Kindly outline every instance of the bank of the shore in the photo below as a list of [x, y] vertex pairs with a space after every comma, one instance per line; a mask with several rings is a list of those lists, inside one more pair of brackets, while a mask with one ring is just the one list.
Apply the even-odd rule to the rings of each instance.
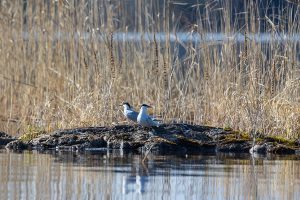
[[213, 152], [248, 152], [252, 151], [263, 154], [269, 153], [278, 154], [294, 154], [299, 153], [300, 145], [298, 140], [293, 141], [281, 140], [277, 138], [268, 137], [262, 138], [258, 138], [256, 144], [253, 149], [253, 143], [248, 134], [224, 129], [204, 126], [181, 124], [165, 124], [153, 130], [142, 128], [138, 126], [124, 125], [119, 125], [111, 127], [90, 127], [55, 131], [51, 133], [40, 135], [36, 138], [26, 141], [12, 137], [4, 133], [0, 134], [0, 145], [11, 150], [31, 150], [35, 149], [40, 150], [60, 150], [79, 151], [94, 150], [106, 148], [115, 149], [122, 149], [144, 153], [173, 154], [189, 154]]

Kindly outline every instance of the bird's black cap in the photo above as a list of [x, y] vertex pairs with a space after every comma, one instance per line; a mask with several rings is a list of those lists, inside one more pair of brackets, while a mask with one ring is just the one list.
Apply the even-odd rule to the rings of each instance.
[[146, 104], [142, 104], [141, 107], [142, 107], [144, 106], [149, 108], [152, 107]]
[[123, 105], [127, 105], [130, 109], [131, 107], [131, 105], [127, 102], [123, 102], [122, 106]]

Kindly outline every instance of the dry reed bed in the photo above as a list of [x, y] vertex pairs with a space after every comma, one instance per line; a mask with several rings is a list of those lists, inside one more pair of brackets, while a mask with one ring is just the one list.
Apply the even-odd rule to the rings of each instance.
[[[183, 28], [189, 32], [203, 36], [210, 32], [219, 31], [229, 35], [240, 32], [246, 36], [243, 45], [231, 40], [220, 42], [189, 43], [184, 45], [186, 52], [185, 58], [179, 58], [180, 41], [172, 45], [169, 40], [169, 33], [180, 31], [179, 22], [171, 8], [171, 3], [166, 2], [160, 15], [158, 1], [135, 1], [135, 6], [126, 6], [126, 2], [115, 2], [111, 4], [103, 0], [99, 0], [84, 5], [82, 1], [52, 1], [48, 4], [43, 1], [29, 2], [24, 6], [18, 1], [1, 1], [0, 14], [0, 86], [1, 130], [20, 133], [26, 131], [28, 127], [38, 127], [48, 131], [59, 128], [100, 125], [110, 125], [124, 120], [118, 106], [125, 99], [136, 106], [144, 102], [155, 106], [154, 113], [163, 115], [166, 122], [175, 119], [192, 123], [226, 127], [247, 131], [256, 131], [266, 134], [275, 134], [290, 138], [296, 138], [300, 135], [299, 42], [286, 41], [282, 43], [276, 40], [266, 44], [249, 39], [247, 35], [259, 32], [266, 32], [275, 37], [277, 33], [284, 33], [288, 35], [299, 34], [299, 14], [293, 12], [299, 8], [293, 3], [279, 15], [260, 16], [257, 5], [250, 3], [245, 6], [247, 12], [238, 14], [245, 22], [232, 21], [231, 4], [223, 0], [217, 6], [215, 1], [208, 1], [202, 9], [196, 9], [197, 22]], [[141, 33], [162, 32], [167, 33], [166, 43], [159, 43], [155, 37], [151, 42], [143, 40], [139, 43], [124, 41], [115, 41], [112, 32], [126, 32], [128, 28]], [[132, 17], [132, 7], [136, 7], [131, 20], [133, 27], [127, 27], [128, 18]], [[91, 37], [85, 40], [83, 32], [89, 32]], [[69, 33], [67, 37], [56, 35], [59, 33]], [[22, 32], [29, 32], [25, 40]], [[260, 26], [263, 20], [267, 26]], [[82, 34], [78, 39], [77, 34]], [[98, 37], [100, 33], [101, 42]]]

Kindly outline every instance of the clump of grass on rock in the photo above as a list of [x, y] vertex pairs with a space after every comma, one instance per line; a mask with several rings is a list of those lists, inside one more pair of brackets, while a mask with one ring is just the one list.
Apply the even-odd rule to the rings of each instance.
[[19, 141], [20, 140], [24, 142], [28, 142], [31, 141], [31, 140], [36, 138], [43, 134], [46, 134], [46, 132], [43, 128], [28, 126], [28, 128], [26, 132], [22, 135], [19, 137]]

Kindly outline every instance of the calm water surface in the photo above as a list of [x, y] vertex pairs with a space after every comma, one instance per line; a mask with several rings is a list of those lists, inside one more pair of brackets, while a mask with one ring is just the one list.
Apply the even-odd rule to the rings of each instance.
[[115, 151], [106, 151], [94, 153], [51, 152], [45, 153], [29, 152], [16, 153], [0, 151], [0, 173], [1, 177], [0, 188], [0, 199], [144, 199], [261, 199], [300, 199], [300, 156], [286, 157], [258, 157], [254, 158], [247, 154], [243, 155], [222, 154], [212, 155], [180, 156], [164, 156], [148, 155], [147, 159], [143, 161], [144, 156]]

